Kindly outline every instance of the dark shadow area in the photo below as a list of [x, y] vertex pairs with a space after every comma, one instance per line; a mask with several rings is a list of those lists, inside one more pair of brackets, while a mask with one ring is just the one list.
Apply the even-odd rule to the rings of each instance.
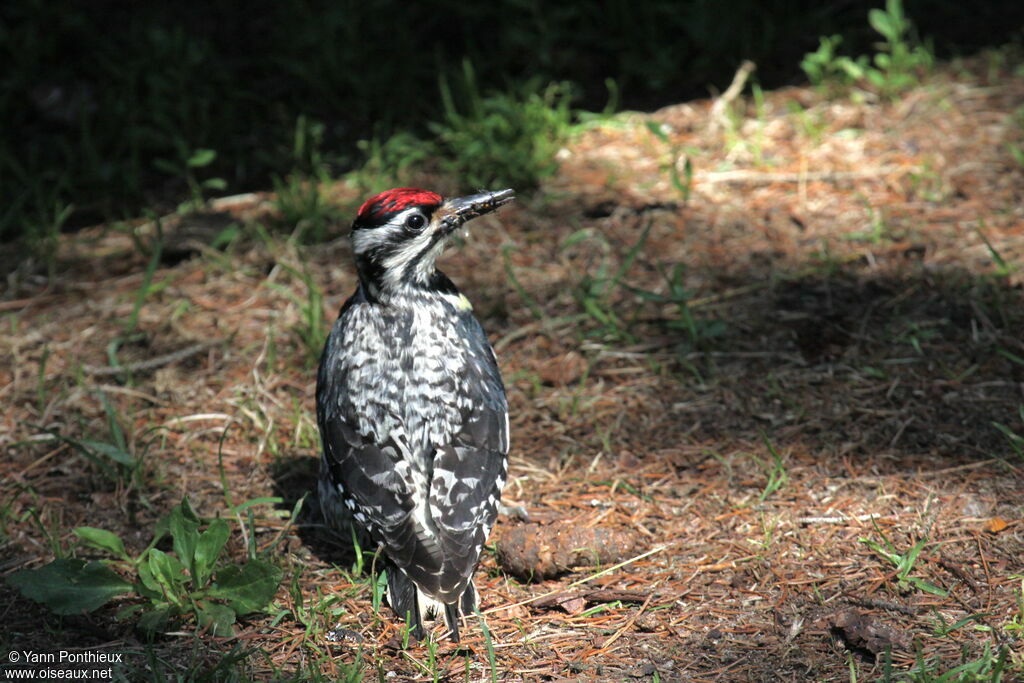
[[[912, 260], [896, 268], [873, 269], [865, 263], [822, 267], [817, 274], [792, 276], [779, 269], [770, 274], [775, 282], [715, 307], [714, 313], [693, 311], [697, 331], [724, 324], [724, 335], [702, 340], [658, 324], [638, 335], [639, 345], [676, 353], [678, 380], [660, 383], [670, 393], [663, 404], [685, 406], [668, 422], [697, 440], [742, 439], [759, 441], [762, 433], [778, 444], [795, 445], [839, 466], [842, 457], [877, 456], [892, 469], [941, 468], [988, 457], [1013, 457], [1006, 436], [992, 423], [1002, 423], [1021, 434], [1019, 406], [1024, 404], [1024, 292], [992, 276], [979, 276], [960, 269], [934, 268]], [[749, 283], [764, 275], [754, 274], [738, 278]], [[657, 444], [647, 431], [644, 441], [651, 448]], [[659, 439], [667, 446], [673, 439], [667, 435]], [[624, 429], [634, 416], [626, 413]]]
[[321, 509], [317, 489], [319, 462], [319, 454], [304, 455], [285, 455], [274, 460], [270, 468], [274, 495], [283, 498], [281, 509], [291, 511], [297, 502], [305, 496], [305, 501], [296, 524], [296, 534], [303, 545], [321, 561], [343, 567], [351, 567], [356, 559], [351, 536], [344, 536], [327, 527]]
[[[109, 606], [87, 615], [58, 616], [24, 597], [4, 583], [0, 581], [0, 599], [5, 607], [3, 628], [0, 632], [0, 646], [5, 650], [5, 661], [0, 669], [13, 678], [15, 671], [34, 671], [36, 679], [66, 677], [112, 668], [116, 680], [162, 680], [217, 681], [236, 680], [240, 671], [252, 677], [264, 669], [264, 657], [251, 657], [256, 651], [237, 642], [223, 642], [198, 634], [187, 639], [175, 634], [149, 641], [133, 629], [131, 620], [119, 620], [116, 615], [117, 608]], [[61, 653], [101, 653], [121, 657], [118, 663], [61, 663]], [[54, 662], [26, 662], [22, 653], [54, 657]], [[23, 656], [16, 660], [6, 654], [14, 650]]]
[[[798, 63], [825, 36], [842, 35], [844, 54], [867, 54], [878, 37], [866, 22], [868, 10], [883, 3], [861, 0], [823, 3], [806, 0], [707, 2], [573, 2], [555, 7], [512, 0], [484, 5], [436, 2], [410, 4], [391, 0], [363, 3], [304, 2], [144, 3], [109, 0], [88, 3], [17, 0], [0, 6], [0, 57], [5, 65], [0, 125], [6, 134], [0, 144], [0, 241], [8, 242], [24, 235], [137, 215], [142, 206], [170, 207], [187, 195], [229, 193], [270, 187], [272, 176], [313, 169], [324, 161], [335, 171], [349, 170], [365, 159], [355, 142], [407, 130], [422, 134], [445, 112], [438, 82], [451, 83], [457, 107], [490, 90], [534, 89], [559, 80], [571, 83], [575, 106], [594, 112], [607, 107], [650, 109], [725, 89], [741, 60], [755, 60], [763, 87], [804, 81]], [[1004, 2], [957, 3], [908, 0], [905, 10], [943, 58], [1010, 42], [1024, 24], [1024, 5]], [[463, 63], [472, 64], [475, 78], [467, 83]]]

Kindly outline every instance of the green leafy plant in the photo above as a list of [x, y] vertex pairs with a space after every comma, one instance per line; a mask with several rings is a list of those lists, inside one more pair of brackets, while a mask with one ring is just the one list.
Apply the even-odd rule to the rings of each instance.
[[[143, 280], [136, 292], [131, 312], [122, 325], [122, 333], [118, 335], [107, 344], [106, 353], [110, 367], [121, 369], [122, 365], [118, 355], [122, 346], [146, 339], [146, 333], [139, 330], [139, 320], [142, 309], [148, 299], [169, 285], [170, 279], [154, 284], [155, 274], [160, 265], [163, 249], [163, 233], [160, 218], [154, 215], [152, 219], [155, 232], [155, 238], [148, 244], [142, 241], [136, 234], [132, 235], [138, 249], [150, 252], [150, 257], [143, 275]], [[132, 383], [132, 372], [126, 368], [119, 375], [127, 383]]]
[[[683, 154], [681, 145], [672, 143], [662, 125], [655, 121], [649, 120], [645, 124], [649, 132], [670, 148], [669, 162], [663, 165], [663, 170], [668, 173], [670, 183], [679, 195], [684, 203], [688, 203], [691, 195], [693, 178], [693, 166], [689, 155]], [[680, 158], [683, 162], [683, 170], [681, 175], [679, 167]]]
[[818, 86], [837, 85], [841, 87], [856, 83], [863, 83], [873, 87], [882, 97], [893, 98], [918, 84], [920, 75], [934, 66], [934, 58], [931, 49], [913, 38], [913, 24], [903, 11], [902, 0], [887, 0], [885, 9], [871, 9], [868, 16], [869, 25], [885, 40], [877, 44], [878, 51], [872, 56], [863, 55], [853, 58], [836, 54], [842, 39], [840, 35], [822, 37], [817, 50], [806, 55], [800, 64], [811, 83]]
[[[1024, 459], [1024, 437], [1017, 433], [1007, 425], [997, 422], [992, 422], [992, 425], [1002, 433], [1006, 438], [1013, 452], [1019, 457]], [[1024, 403], [1018, 407], [1018, 411], [1022, 424], [1024, 424]], [[1002, 355], [1006, 355], [1010, 352], [1006, 352]]]
[[962, 651], [960, 664], [950, 669], [948, 662], [935, 658], [926, 659], [920, 649], [917, 651], [915, 665], [898, 679], [891, 674], [891, 663], [887, 668], [882, 680], [887, 682], [898, 680], [914, 683], [1000, 683], [1007, 666], [1010, 650], [1009, 646], [1002, 646], [994, 653], [990, 644], [986, 643], [983, 652], [975, 658], [971, 657], [966, 648]]
[[29, 216], [24, 224], [24, 233], [23, 237], [31, 253], [45, 262], [49, 270], [50, 277], [54, 274], [58, 245], [58, 240], [64, 225], [71, 216], [74, 210], [73, 205], [65, 203], [59, 199], [53, 199], [51, 203], [40, 205], [34, 215]]
[[983, 230], [980, 227], [975, 229], [978, 235], [984, 243], [991, 258], [996, 267], [994, 275], [999, 278], [1011, 275], [1017, 270], [1018, 266], [1007, 262], [1000, 252], [991, 242]]
[[66, 436], [55, 430], [47, 430], [53, 438], [64, 442], [73, 447], [96, 471], [120, 490], [127, 491], [143, 483], [145, 457], [153, 441], [153, 430], [147, 431], [142, 437], [142, 444], [137, 444], [134, 439], [130, 440], [122, 425], [122, 418], [105, 393], [98, 392], [107, 420], [107, 435], [94, 438], [75, 438]]
[[[1015, 142], [1011, 141], [1006, 143], [1005, 147], [1020, 170], [1024, 168], [1024, 146], [1019, 142]], [[1024, 131], [1024, 105], [1016, 109], [1013, 114], [1012, 119], [1019, 133]], [[989, 80], [995, 80], [993, 77]]]
[[860, 537], [859, 541], [864, 544], [880, 557], [889, 562], [896, 568], [897, 589], [902, 592], [906, 592], [912, 587], [934, 595], [945, 597], [949, 594], [944, 590], [919, 577], [910, 575], [916, 561], [928, 542], [928, 538], [921, 538], [908, 550], [904, 553], [900, 554], [878, 526], [876, 522], [872, 520], [875, 529], [883, 541], [883, 545], [872, 539]]
[[824, 112], [818, 107], [806, 108], [796, 101], [792, 100], [786, 103], [786, 107], [789, 113], [795, 117], [795, 121], [800, 134], [804, 137], [813, 145], [817, 145], [821, 143], [828, 124]]
[[296, 239], [301, 242], [310, 243], [324, 242], [328, 237], [330, 226], [341, 220], [341, 213], [338, 207], [325, 198], [316, 179], [300, 173], [291, 173], [283, 179], [275, 175], [273, 182], [275, 196], [274, 205], [280, 215], [281, 223], [292, 228]]
[[[137, 626], [149, 635], [161, 632], [172, 622], [186, 617], [193, 618], [197, 626], [219, 636], [232, 635], [236, 617], [263, 610], [273, 598], [282, 575], [281, 569], [261, 559], [251, 559], [243, 565], [221, 562], [220, 558], [230, 535], [229, 523], [218, 517], [204, 524], [185, 499], [156, 525], [153, 541], [136, 558], [129, 555], [121, 538], [112, 532], [88, 526], [74, 528], [74, 532], [86, 547], [106, 553], [114, 558], [101, 561], [62, 557], [39, 569], [20, 570], [6, 580], [26, 597], [41, 603], [57, 614], [74, 614], [94, 611], [119, 595], [134, 594], [142, 601], [119, 610], [119, 618], [138, 617]], [[166, 552], [155, 547], [169, 534], [173, 550]], [[124, 579], [123, 575], [136, 576], [133, 580]]]
[[668, 313], [661, 322], [670, 330], [685, 333], [685, 346], [694, 349], [706, 349], [711, 341], [724, 335], [727, 329], [724, 322], [716, 319], [708, 320], [698, 318], [694, 313], [691, 306], [693, 294], [685, 285], [686, 268], [685, 264], [675, 264], [670, 268], [660, 264], [658, 270], [665, 283], [664, 293], [634, 288], [630, 288], [634, 293], [646, 300], [668, 307]]
[[491, 683], [497, 683], [498, 679], [495, 651], [491, 632], [482, 613], [477, 609], [475, 612], [479, 619], [482, 632], [487, 653]]
[[153, 161], [156, 168], [174, 177], [181, 179], [187, 187], [191, 198], [179, 206], [179, 210], [183, 212], [199, 210], [205, 205], [207, 191], [224, 191], [228, 185], [224, 179], [217, 177], [212, 177], [200, 180], [197, 174], [199, 170], [211, 165], [216, 160], [217, 154], [215, 150], [206, 148], [191, 149], [180, 140], [176, 141], [177, 158], [172, 159], [158, 158]]
[[917, 72], [930, 69], [935, 61], [930, 49], [919, 44], [912, 38], [913, 24], [903, 11], [902, 0], [887, 0], [885, 10], [873, 9], [869, 11], [868, 20], [873, 29], [884, 38], [884, 43], [879, 45], [879, 51], [873, 59], [876, 68], [866, 70], [866, 78], [886, 96], [894, 96], [914, 86], [917, 82]]
[[1015, 591], [1016, 601], [1016, 612], [1004, 626], [1005, 630], [1009, 631], [1024, 632], [1024, 577], [1020, 577], [1020, 591]]
[[436, 136], [440, 167], [466, 185], [474, 187], [509, 186], [522, 189], [537, 186], [541, 180], [554, 174], [557, 169], [555, 155], [569, 131], [572, 117], [569, 107], [571, 92], [567, 83], [553, 83], [542, 88], [535, 79], [509, 92], [481, 93], [471, 64], [467, 61], [463, 63], [462, 94], [456, 98], [447, 80], [442, 78], [439, 84], [444, 118], [429, 125], [429, 129]]
[[373, 195], [394, 186], [406, 184], [409, 174], [415, 169], [426, 164], [437, 152], [433, 143], [420, 138], [408, 131], [400, 131], [382, 139], [378, 137], [366, 140], [361, 140], [356, 144], [363, 156], [362, 164], [358, 168], [347, 174], [346, 179], [358, 188], [360, 197]]
[[766, 435], [764, 441], [772, 457], [772, 463], [769, 465], [763, 465], [767, 480], [764, 488], [759, 495], [759, 502], [764, 502], [767, 498], [780, 489], [788, 480], [788, 474], [781, 456]]
[[865, 241], [875, 245], [880, 244], [888, 238], [889, 230], [882, 211], [874, 207], [865, 199], [863, 202], [869, 225], [867, 229], [850, 233], [844, 236], [845, 239], [857, 241]]
[[536, 298], [531, 295], [517, 276], [510, 255], [516, 248], [510, 245], [505, 245], [502, 250], [502, 255], [505, 272], [509, 282], [529, 309], [533, 316], [538, 320], [543, 320], [545, 316], [544, 312]]
[[1007, 143], [1006, 148], [1015, 162], [1020, 168], [1024, 168], [1024, 147], [1017, 143]]
[[310, 366], [316, 363], [322, 351], [327, 334], [327, 325], [324, 315], [324, 304], [322, 291], [313, 278], [312, 274], [307, 270], [300, 271], [286, 264], [281, 264], [282, 268], [302, 282], [306, 289], [306, 296], [302, 297], [289, 288], [277, 283], [267, 282], [270, 287], [289, 298], [300, 310], [300, 319], [294, 329], [306, 352], [307, 362]]
[[[841, 82], [854, 80], [851, 67], [848, 63], [853, 61], [848, 57], [843, 57], [837, 54], [837, 49], [842, 42], [842, 36], [838, 35], [824, 36], [819, 39], [819, 48], [813, 52], [806, 54], [799, 65], [813, 85], [820, 86], [837, 81]], [[863, 65], [853, 66], [858, 72], [862, 69]], [[866, 57], [860, 58], [866, 63]]]
[[754, 158], [754, 162], [757, 167], [763, 167], [767, 165], [764, 153], [765, 141], [765, 136], [764, 132], [766, 124], [767, 106], [763, 90], [758, 82], [754, 81], [751, 85], [751, 90], [753, 98], [755, 113], [757, 124], [752, 140], [749, 141], [748, 145]]
[[382, 140], [377, 137], [358, 143], [366, 159], [361, 168], [349, 174], [348, 178], [365, 194], [372, 194], [395, 184], [402, 183], [413, 170], [428, 167], [448, 174], [465, 186], [475, 188], [502, 185], [524, 189], [537, 186], [541, 180], [552, 175], [557, 169], [556, 153], [571, 129], [572, 115], [569, 106], [571, 95], [568, 83], [552, 83], [543, 88], [537, 80], [527, 81], [505, 92], [482, 92], [477, 83], [475, 72], [470, 62], [465, 61], [455, 86], [443, 75], [440, 81], [441, 118], [427, 125], [434, 140], [426, 140], [409, 131], [399, 132]]
[[321, 184], [330, 181], [328, 166], [322, 152], [324, 124], [310, 121], [306, 116], [298, 116], [293, 139], [292, 153], [294, 169], [283, 178], [276, 174], [272, 176], [275, 196], [274, 204], [279, 213], [282, 224], [294, 230], [295, 238], [304, 242], [321, 242], [327, 239], [329, 226], [341, 219], [340, 209], [328, 200], [321, 191]]
[[[983, 613], [971, 614], [951, 624], [947, 621], [943, 615], [937, 611], [934, 611], [933, 630], [934, 635], [941, 637], [945, 637], [973, 622], [982, 622], [989, 615]], [[987, 628], [983, 625], [980, 625], [976, 628], [983, 629]]]
[[[574, 294], [583, 312], [599, 325], [596, 334], [614, 341], [634, 342], [635, 338], [629, 330], [630, 325], [615, 312], [616, 307], [612, 297], [616, 289], [622, 286], [626, 275], [645, 246], [653, 223], [649, 220], [643, 228], [638, 239], [626, 252], [620, 264], [613, 268], [609, 259], [603, 258], [593, 273], [585, 272], [574, 288]], [[604, 237], [587, 230], [581, 230], [569, 236], [563, 244], [563, 248], [567, 248], [579, 242], [592, 237], [597, 238], [606, 252], [611, 250]]]

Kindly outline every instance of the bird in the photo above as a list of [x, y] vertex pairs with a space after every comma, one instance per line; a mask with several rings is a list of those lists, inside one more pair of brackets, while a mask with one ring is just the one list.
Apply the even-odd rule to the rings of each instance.
[[435, 264], [452, 235], [469, 221], [514, 201], [514, 190], [488, 191], [452, 198], [418, 188], [401, 187], [368, 198], [358, 210], [349, 235], [359, 284], [343, 305], [325, 343], [317, 374], [316, 405], [323, 452], [317, 490], [328, 526], [345, 535], [352, 530], [378, 548], [387, 578], [386, 599], [398, 618], [408, 623], [415, 638], [424, 638], [423, 620], [443, 618], [453, 642], [459, 642], [459, 620], [477, 609], [477, 593], [472, 580], [488, 535], [495, 522], [506, 478], [509, 447], [508, 400], [494, 351], [468, 300]]

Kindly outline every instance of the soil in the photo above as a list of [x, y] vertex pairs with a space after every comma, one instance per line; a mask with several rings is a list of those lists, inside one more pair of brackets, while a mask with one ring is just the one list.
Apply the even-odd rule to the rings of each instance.
[[[513, 444], [506, 500], [529, 514], [499, 520], [476, 578], [489, 631], [468, 623], [461, 646], [439, 640], [433, 672], [427, 645], [401, 642], [401, 623], [371, 608], [371, 580], [351, 573], [353, 550], [320, 529], [314, 499], [290, 522], [295, 502], [314, 489], [318, 454], [314, 414], [315, 350], [302, 332], [317, 308], [330, 321], [355, 284], [344, 226], [330, 243], [305, 247], [252, 226], [274, 223], [273, 197], [260, 194], [213, 202], [208, 216], [168, 216], [160, 226], [173, 244], [145, 288], [148, 257], [123, 226], [98, 226], [62, 240], [52, 275], [9, 277], [0, 304], [0, 446], [0, 573], [35, 567], [78, 546], [72, 529], [83, 524], [118, 532], [132, 553], [146, 548], [155, 522], [185, 495], [204, 517], [225, 516], [230, 501], [280, 498], [251, 508], [253, 541], [287, 569], [274, 609], [240, 620], [236, 639], [167, 635], [152, 646], [170, 669], [207, 672], [237, 646], [251, 650], [245, 675], [260, 680], [319, 668], [329, 679], [352, 667], [393, 680], [487, 680], [498, 680], [829, 681], [942, 672], [1006, 652], [1004, 681], [1024, 676], [1024, 452], [1024, 382], [1024, 168], [1013, 154], [1024, 146], [1024, 74], [984, 56], [944, 67], [894, 102], [861, 91], [835, 98], [805, 87], [767, 93], [761, 107], [741, 96], [725, 117], [714, 116], [712, 99], [588, 124], [564, 145], [558, 176], [495, 215], [481, 217], [441, 266], [469, 298], [493, 340], [508, 388]], [[124, 650], [144, 669], [143, 640], [113, 604], [89, 615], [57, 618], [0, 583], [2, 642], [8, 650], [59, 646]], [[113, 440], [104, 394], [141, 466], [136, 476], [107, 477], [67, 439]], [[341, 181], [324, 190], [348, 207], [362, 199]], [[210, 244], [227, 225], [241, 234], [225, 249]], [[229, 554], [243, 558], [245, 537], [235, 526]], [[154, 227], [141, 219], [130, 226], [144, 244]], [[304, 622], [300, 602], [320, 610]], [[310, 298], [305, 278], [325, 295]]]

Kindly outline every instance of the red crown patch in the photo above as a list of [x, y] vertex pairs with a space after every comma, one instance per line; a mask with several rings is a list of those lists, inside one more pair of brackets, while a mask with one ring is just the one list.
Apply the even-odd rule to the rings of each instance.
[[386, 216], [399, 212], [412, 206], [437, 206], [443, 201], [443, 197], [436, 193], [422, 189], [405, 187], [387, 190], [366, 200], [359, 209], [356, 220], [360, 222], [375, 222]]

